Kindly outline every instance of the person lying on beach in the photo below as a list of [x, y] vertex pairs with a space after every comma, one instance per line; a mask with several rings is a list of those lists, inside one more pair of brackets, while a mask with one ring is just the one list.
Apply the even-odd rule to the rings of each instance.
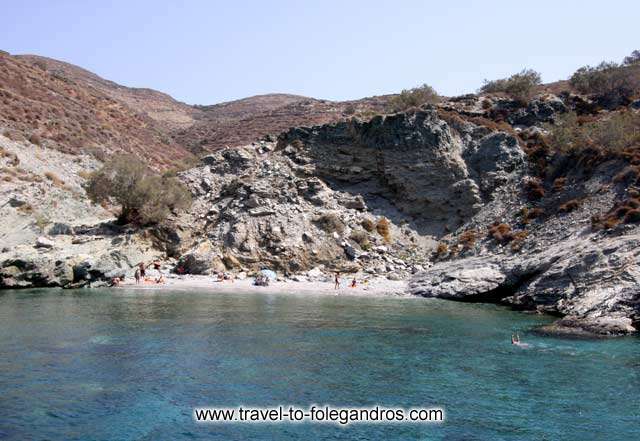
[[165, 283], [165, 279], [163, 274], [159, 274], [161, 275], [155, 280], [156, 284], [163, 284]]
[[118, 277], [114, 277], [111, 281], [109, 286], [111, 287], [115, 287], [120, 285], [121, 279]]

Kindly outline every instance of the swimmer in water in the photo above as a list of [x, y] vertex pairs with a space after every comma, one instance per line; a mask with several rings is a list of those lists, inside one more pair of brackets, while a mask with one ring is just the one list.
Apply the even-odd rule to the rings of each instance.
[[529, 344], [525, 343], [522, 343], [521, 341], [518, 333], [515, 333], [514, 335], [513, 333], [511, 339], [512, 345], [516, 345], [522, 347], [529, 347]]

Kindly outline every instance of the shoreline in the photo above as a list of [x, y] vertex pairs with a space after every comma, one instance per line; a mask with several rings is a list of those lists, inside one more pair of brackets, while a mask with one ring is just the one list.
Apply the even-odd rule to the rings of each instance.
[[169, 277], [163, 284], [149, 283], [137, 284], [129, 282], [111, 288], [118, 289], [149, 291], [186, 290], [198, 290], [213, 293], [231, 293], [238, 291], [245, 293], [282, 294], [301, 294], [333, 296], [345, 296], [412, 297], [407, 290], [408, 281], [396, 281], [380, 278], [373, 279], [366, 283], [360, 283], [354, 288], [348, 287], [348, 281], [344, 280], [340, 288], [334, 290], [334, 283], [326, 281], [297, 281], [293, 280], [279, 281], [271, 281], [269, 286], [257, 286], [253, 284], [253, 278], [249, 277], [241, 280], [214, 281], [211, 276], [199, 276], [190, 275], [186, 276]]

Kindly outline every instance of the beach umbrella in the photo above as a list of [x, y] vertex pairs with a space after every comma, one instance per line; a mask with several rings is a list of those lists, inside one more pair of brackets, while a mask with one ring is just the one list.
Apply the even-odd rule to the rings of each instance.
[[267, 269], [263, 269], [259, 271], [262, 274], [266, 277], [271, 280], [275, 280], [277, 279], [277, 275], [274, 271]]

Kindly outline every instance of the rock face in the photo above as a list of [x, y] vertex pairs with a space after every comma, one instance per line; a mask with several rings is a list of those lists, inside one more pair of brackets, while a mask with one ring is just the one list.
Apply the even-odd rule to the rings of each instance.
[[494, 301], [509, 305], [517, 309], [530, 310], [565, 316], [567, 317], [548, 330], [569, 333], [567, 329], [577, 329], [593, 333], [614, 335], [637, 331], [640, 321], [640, 290], [640, 272], [638, 265], [640, 258], [640, 235], [633, 234], [614, 238], [602, 237], [597, 240], [590, 238], [573, 238], [529, 255], [522, 255], [484, 258], [472, 257], [436, 263], [432, 268], [415, 276], [410, 283], [410, 292], [416, 295], [468, 301]]
[[[226, 150], [204, 157], [201, 166], [182, 173], [181, 177], [195, 195], [195, 203], [188, 217], [181, 220], [183, 225], [191, 225], [200, 237], [207, 237], [214, 249], [204, 260], [213, 261], [212, 255], [220, 257], [227, 269], [271, 267], [289, 273], [299, 273], [319, 265], [344, 271], [358, 270], [391, 277], [407, 277], [416, 265], [424, 265], [434, 242], [431, 235], [442, 231], [448, 223], [455, 226], [481, 209], [483, 198], [490, 198], [495, 188], [517, 179], [524, 167], [524, 155], [515, 138], [508, 134], [470, 129], [463, 138], [442, 120], [435, 109], [427, 108], [415, 112], [374, 118], [366, 123], [356, 120], [318, 127], [293, 129], [281, 136], [277, 145], [265, 142], [239, 149]], [[387, 230], [377, 224], [384, 218], [389, 221]], [[187, 256], [200, 255], [195, 245]]]

